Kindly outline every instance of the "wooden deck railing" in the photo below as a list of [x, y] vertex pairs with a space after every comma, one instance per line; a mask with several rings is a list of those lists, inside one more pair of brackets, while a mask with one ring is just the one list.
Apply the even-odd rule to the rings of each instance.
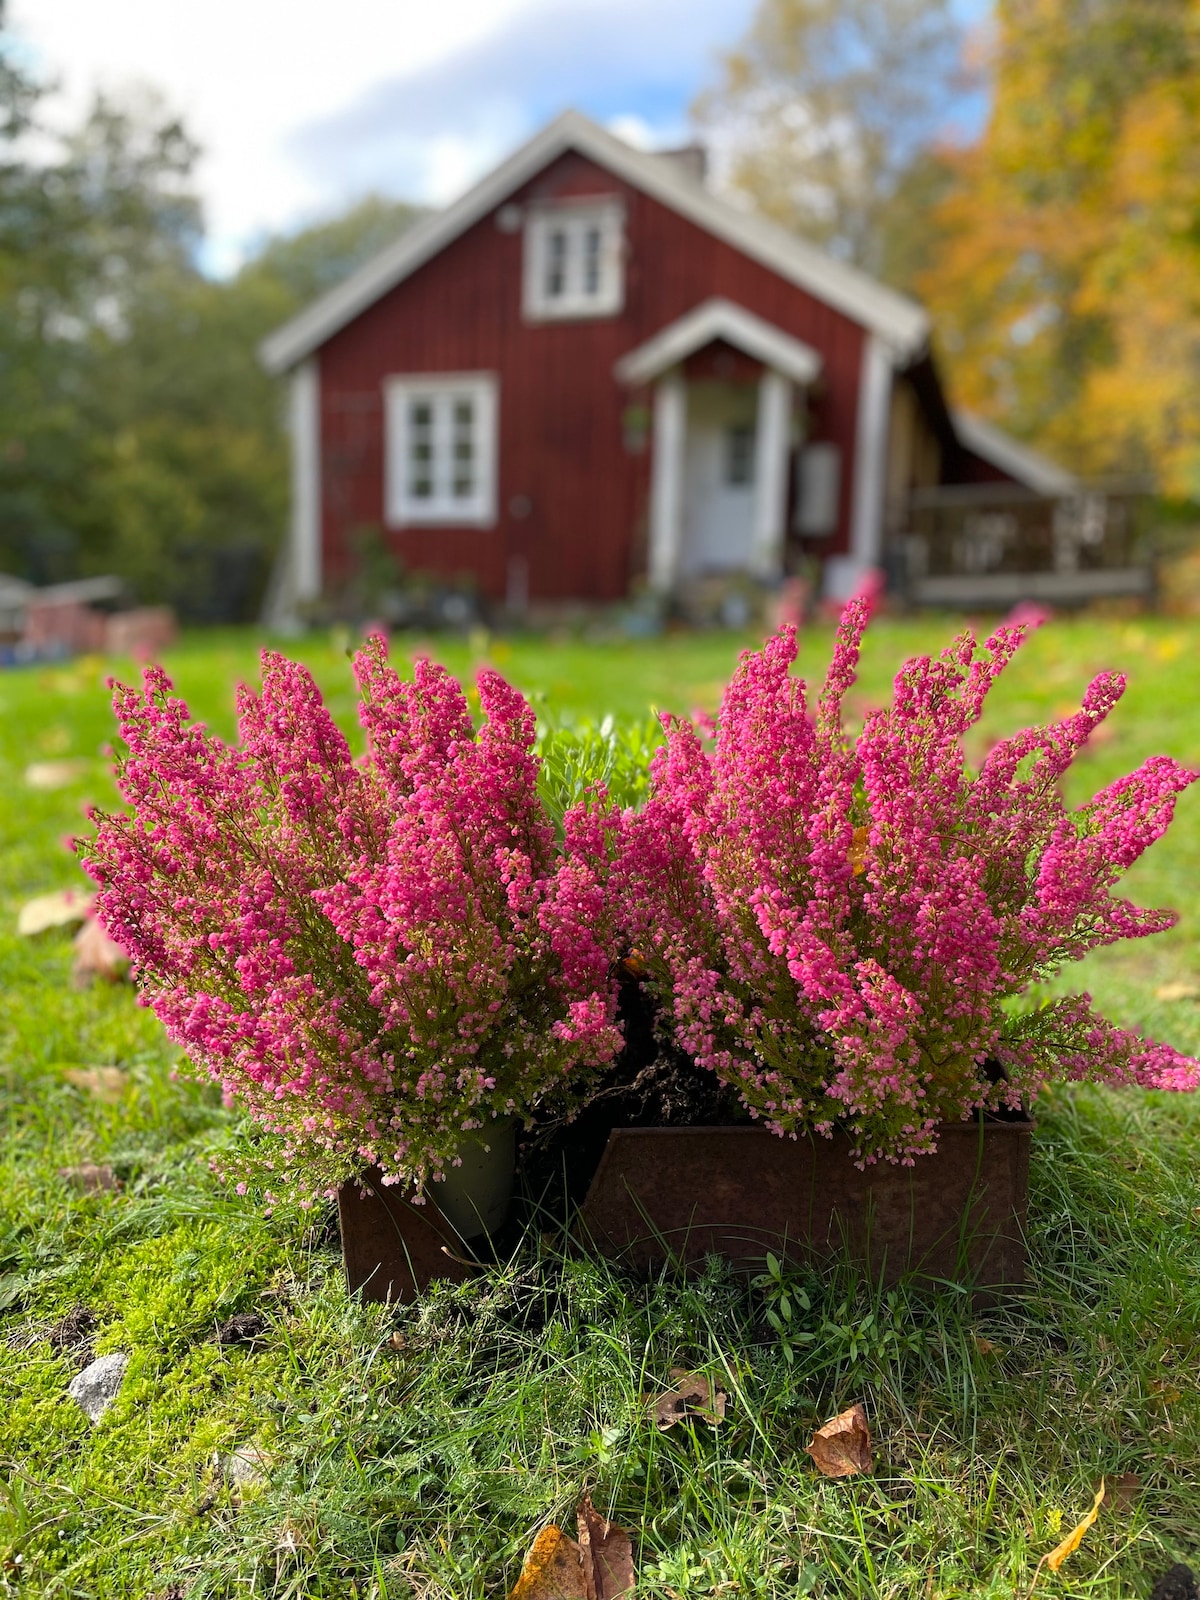
[[1046, 496], [1011, 485], [985, 484], [917, 491], [910, 498], [906, 518], [891, 540], [891, 566], [900, 589], [916, 605], [1008, 606], [1023, 599], [1075, 605], [1103, 597], [1151, 597], [1154, 584], [1152, 554], [1143, 525], [1147, 495], [1144, 487], [1094, 485], [1068, 495]]

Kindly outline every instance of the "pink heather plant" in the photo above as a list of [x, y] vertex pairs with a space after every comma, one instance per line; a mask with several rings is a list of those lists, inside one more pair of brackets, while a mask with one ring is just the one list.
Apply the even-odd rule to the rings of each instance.
[[118, 686], [114, 703], [126, 749], [117, 776], [131, 815], [102, 817], [87, 860], [105, 925], [134, 961], [142, 996], [193, 1060], [283, 1142], [282, 1168], [300, 1165], [314, 1184], [327, 1185], [373, 1164], [389, 1179], [422, 1182], [452, 1161], [463, 1132], [580, 1087], [619, 1048], [604, 895], [597, 875], [607, 854], [603, 814], [586, 804], [569, 811], [558, 847], [537, 793], [533, 712], [493, 671], [479, 675], [483, 726], [476, 733], [461, 689], [440, 667], [419, 661], [413, 683], [401, 682], [375, 638], [354, 658], [369, 756], [356, 764], [305, 668], [264, 651], [262, 693], [239, 693], [239, 747], [229, 747], [193, 723], [161, 668], [146, 671], [144, 692]]
[[[911, 1159], [936, 1147], [936, 1123], [1031, 1099], [1049, 1078], [1068, 1078], [1191, 1090], [1200, 1085], [1200, 1065], [1097, 1018], [1086, 995], [1011, 1014], [1004, 1002], [1092, 948], [1169, 928], [1173, 914], [1141, 910], [1111, 892], [1118, 878], [1168, 826], [1176, 796], [1198, 776], [1158, 756], [1069, 814], [1057, 780], [1124, 691], [1125, 679], [1108, 673], [1091, 683], [1078, 714], [1048, 728], [1027, 730], [995, 746], [976, 774], [966, 770], [962, 740], [1027, 631], [1021, 626], [999, 628], [981, 655], [966, 632], [937, 660], [913, 658], [897, 674], [892, 707], [871, 714], [853, 743], [841, 731], [841, 704], [854, 676], [869, 604], [858, 599], [844, 612], [828, 677], [812, 716], [802, 683], [788, 672], [796, 652], [794, 629], [785, 629], [759, 653], [746, 653], [724, 699], [712, 752], [692, 722], [668, 719], [647, 806], [624, 817], [612, 878], [627, 928], [683, 1048], [737, 1090], [751, 1114], [779, 1133], [847, 1127], [860, 1161]], [[999, 1063], [1005, 1079], [989, 1083], [987, 1063]]]

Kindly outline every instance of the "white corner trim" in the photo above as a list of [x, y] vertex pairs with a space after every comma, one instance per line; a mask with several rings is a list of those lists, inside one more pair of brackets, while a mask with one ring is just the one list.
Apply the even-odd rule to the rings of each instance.
[[767, 582], [777, 579], [782, 569], [786, 518], [792, 389], [790, 380], [778, 371], [770, 370], [763, 373], [759, 383], [757, 417], [752, 568], [755, 576]]
[[566, 150], [575, 149], [640, 191], [657, 200], [883, 338], [902, 360], [916, 355], [927, 344], [931, 320], [920, 306], [847, 264], [838, 261], [766, 219], [722, 201], [681, 172], [669, 158], [638, 151], [576, 111], [567, 111], [555, 119], [455, 203], [418, 223], [343, 282], [268, 337], [258, 349], [266, 370], [278, 373], [288, 370], [478, 221], [503, 204], [510, 196]]
[[802, 386], [811, 383], [821, 371], [822, 357], [810, 346], [735, 303], [720, 297], [702, 302], [617, 361], [614, 370], [619, 381], [632, 386], [649, 382], [719, 338]]
[[318, 361], [311, 356], [294, 369], [290, 378], [289, 415], [291, 442], [291, 516], [290, 535], [293, 575], [292, 591], [297, 602], [308, 602], [320, 597], [322, 586], [320, 435], [320, 382]]
[[859, 575], [879, 564], [882, 553], [884, 503], [893, 368], [890, 353], [883, 341], [873, 335], [867, 335], [863, 347], [857, 411], [851, 528], [849, 555]]
[[[391, 374], [384, 381], [384, 516], [387, 527], [435, 526], [490, 527], [496, 524], [497, 506], [499, 379], [494, 372]], [[409, 491], [409, 443], [410, 401], [427, 398], [434, 412], [431, 428], [431, 496], [425, 504]], [[446, 479], [453, 476], [453, 427], [452, 406], [454, 397], [469, 397], [472, 409], [472, 441], [475, 487], [472, 495], [456, 501]]]
[[1010, 475], [1015, 480], [1040, 494], [1049, 496], [1070, 494], [1079, 491], [1079, 481], [1075, 476], [991, 423], [960, 409], [952, 409], [951, 418], [957, 437], [965, 447]]
[[674, 370], [661, 378], [655, 388], [653, 413], [652, 466], [648, 575], [651, 587], [659, 593], [669, 593], [674, 587], [678, 574], [682, 545], [686, 434], [687, 390], [682, 373]]

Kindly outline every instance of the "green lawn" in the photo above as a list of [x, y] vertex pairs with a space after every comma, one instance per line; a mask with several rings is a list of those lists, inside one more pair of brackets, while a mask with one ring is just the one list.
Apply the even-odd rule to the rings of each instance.
[[[6, 1104], [0, 1257], [0, 1591], [33, 1596], [417, 1596], [504, 1596], [538, 1527], [568, 1517], [582, 1488], [638, 1535], [641, 1596], [1023, 1596], [1038, 1560], [1085, 1511], [1100, 1475], [1135, 1474], [1142, 1488], [1131, 1509], [1107, 1508], [1059, 1575], [1042, 1572], [1039, 1595], [1142, 1596], [1169, 1560], [1200, 1558], [1200, 1104], [1161, 1096], [1061, 1092], [1038, 1109], [1029, 1290], [1003, 1307], [975, 1315], [959, 1295], [881, 1297], [845, 1272], [811, 1286], [810, 1340], [790, 1367], [764, 1327], [761, 1298], [717, 1267], [699, 1281], [640, 1283], [565, 1253], [550, 1226], [502, 1270], [398, 1314], [347, 1299], [323, 1218], [282, 1207], [269, 1217], [222, 1187], [211, 1165], [237, 1130], [213, 1093], [174, 1078], [175, 1054], [126, 989], [71, 987], [68, 936], [15, 937], [16, 909], [31, 895], [77, 881], [61, 836], [81, 830], [80, 805], [114, 798], [101, 748], [112, 735], [103, 677], [130, 664], [88, 662], [0, 675], [0, 1053]], [[1074, 708], [1091, 672], [1121, 666], [1132, 681], [1109, 738], [1079, 763], [1069, 791], [1077, 799], [1157, 750], [1200, 764], [1200, 633], [1184, 624], [1151, 621], [1057, 622], [1034, 639], [997, 692], [988, 727], [996, 732]], [[492, 642], [491, 658], [556, 721], [715, 705], [743, 640], [716, 635], [609, 646], [526, 640]], [[1200, 981], [1200, 793], [1184, 795], [1174, 830], [1130, 876], [1132, 897], [1183, 911], [1172, 934], [1094, 958], [1076, 975], [1113, 1017], [1200, 1050], [1200, 1005], [1154, 998], [1162, 984]], [[187, 639], [167, 664], [196, 714], [230, 733], [233, 682], [255, 672], [254, 639], [232, 633]], [[95, 1351], [126, 1350], [131, 1364], [117, 1403], [94, 1429], [65, 1394], [77, 1366], [59, 1325], [77, 1307], [91, 1311]], [[821, 1481], [802, 1452], [814, 1426], [856, 1400], [867, 1406], [878, 1447], [873, 1478]], [[727, 1423], [656, 1433], [641, 1401], [678, 1365], [720, 1374], [731, 1394]], [[878, 703], [901, 656], [945, 642], [948, 623], [877, 623], [852, 706]], [[342, 641], [321, 636], [296, 643], [348, 728], [355, 705]], [[87, 1199], [66, 1186], [57, 1169], [86, 1162], [111, 1164], [125, 1188]], [[79, 782], [47, 793], [23, 784], [28, 762], [86, 757]], [[112, 1104], [70, 1084], [68, 1069], [117, 1065], [127, 1078]], [[217, 1325], [251, 1308], [268, 1324], [258, 1347], [219, 1344]], [[260, 1481], [236, 1488], [218, 1464], [239, 1447], [261, 1451]], [[831, 635], [821, 627], [804, 642], [802, 670], [820, 675]], [[455, 670], [468, 670], [486, 642], [435, 648]]]

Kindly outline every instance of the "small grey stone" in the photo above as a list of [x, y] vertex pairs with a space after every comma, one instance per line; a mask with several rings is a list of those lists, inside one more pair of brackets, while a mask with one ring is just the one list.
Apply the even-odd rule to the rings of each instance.
[[235, 1489], [242, 1489], [266, 1482], [271, 1461], [265, 1452], [253, 1444], [241, 1446], [223, 1457], [217, 1452], [216, 1461], [227, 1482]]
[[68, 1392], [93, 1423], [97, 1423], [119, 1392], [129, 1360], [125, 1353], [113, 1352], [95, 1360], [75, 1377], [68, 1386]]

